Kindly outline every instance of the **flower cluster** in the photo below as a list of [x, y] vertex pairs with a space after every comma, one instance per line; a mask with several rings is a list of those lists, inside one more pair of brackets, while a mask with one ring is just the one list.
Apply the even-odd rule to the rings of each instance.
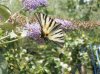
[[75, 27], [71, 21], [69, 21], [61, 19], [55, 19], [55, 21], [59, 24], [61, 24], [60, 28], [61, 27], [63, 29], [71, 29], [75, 28]]
[[41, 29], [39, 24], [38, 23], [34, 23], [30, 24], [28, 22], [24, 27], [26, 31], [27, 29], [27, 36], [33, 37], [34, 39], [38, 37], [39, 37], [39, 36], [41, 33], [40, 29]]
[[42, 6], [47, 6], [47, 0], [22, 0], [22, 3], [25, 9], [28, 10], [34, 10], [39, 7]]
[[35, 22], [36, 23], [29, 24], [28, 22], [24, 27], [25, 32], [26, 30], [26, 36], [32, 38], [33, 39], [38, 43], [44, 43], [44, 40], [40, 37], [41, 35], [41, 29], [40, 24]]

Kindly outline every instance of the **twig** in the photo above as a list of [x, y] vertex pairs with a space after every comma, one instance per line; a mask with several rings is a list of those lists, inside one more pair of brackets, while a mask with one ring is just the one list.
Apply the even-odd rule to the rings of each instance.
[[10, 43], [18, 41], [20, 39], [21, 39], [23, 38], [19, 38], [17, 39], [16, 39], [9, 41], [1, 43], [0, 44], [1, 45]]

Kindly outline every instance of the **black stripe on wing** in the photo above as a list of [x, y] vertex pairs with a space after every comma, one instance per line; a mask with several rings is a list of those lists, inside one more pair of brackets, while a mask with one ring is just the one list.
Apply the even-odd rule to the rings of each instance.
[[49, 39], [56, 42], [60, 43], [64, 43], [64, 35], [60, 33], [56, 33], [58, 34], [53, 34], [52, 36], [52, 34], [48, 36]]
[[48, 25], [48, 28], [50, 26], [53, 20], [53, 18], [52, 20], [49, 16], [48, 18], [48, 15], [41, 13], [35, 13], [35, 17], [36, 17], [38, 21], [41, 26], [42, 27]]

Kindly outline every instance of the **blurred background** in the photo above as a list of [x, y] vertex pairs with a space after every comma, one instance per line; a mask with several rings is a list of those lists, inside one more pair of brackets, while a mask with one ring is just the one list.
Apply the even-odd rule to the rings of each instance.
[[[100, 0], [48, 0], [47, 2], [47, 6], [45, 7], [39, 7], [31, 12], [30, 10], [29, 12], [23, 9], [23, 1], [21, 0], [0, 0], [0, 74], [100, 74], [100, 60], [99, 62], [100, 56], [100, 26]], [[20, 40], [20, 35], [22, 27], [20, 24], [19, 20], [21, 20], [22, 22], [20, 23], [23, 23], [22, 19], [26, 19], [26, 17], [30, 18], [30, 20], [34, 20], [33, 19], [29, 17], [34, 16], [35, 11], [36, 12], [39, 12], [47, 14], [51, 17], [54, 18], [61, 19], [72, 22], [73, 23], [72, 28], [70, 28], [64, 29], [65, 33], [65, 43], [63, 48], [61, 48], [51, 42], [40, 44], [39, 44], [34, 40], [27, 37], [21, 38]], [[19, 12], [20, 10], [20, 16], [17, 17], [17, 16], [12, 17], [13, 14]], [[10, 16], [11, 18], [11, 22], [9, 23], [10, 22], [5, 23], [9, 18]], [[97, 56], [97, 50], [99, 56]], [[12, 23], [13, 19], [15, 21]], [[29, 0], [30, 2], [33, 0]], [[39, 0], [41, 1], [43, 0]]]

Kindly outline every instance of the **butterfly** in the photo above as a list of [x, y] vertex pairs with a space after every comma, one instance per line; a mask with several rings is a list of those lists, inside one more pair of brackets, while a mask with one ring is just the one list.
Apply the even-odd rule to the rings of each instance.
[[55, 21], [53, 21], [55, 20], [51, 18], [47, 15], [42, 13], [35, 13], [35, 16], [41, 27], [41, 31], [42, 35], [41, 33], [41, 38], [44, 38], [44, 40], [48, 40], [52, 41], [57, 44], [59, 45], [63, 45], [64, 43], [64, 33], [62, 29], [60, 28], [60, 24], [59, 24]]

